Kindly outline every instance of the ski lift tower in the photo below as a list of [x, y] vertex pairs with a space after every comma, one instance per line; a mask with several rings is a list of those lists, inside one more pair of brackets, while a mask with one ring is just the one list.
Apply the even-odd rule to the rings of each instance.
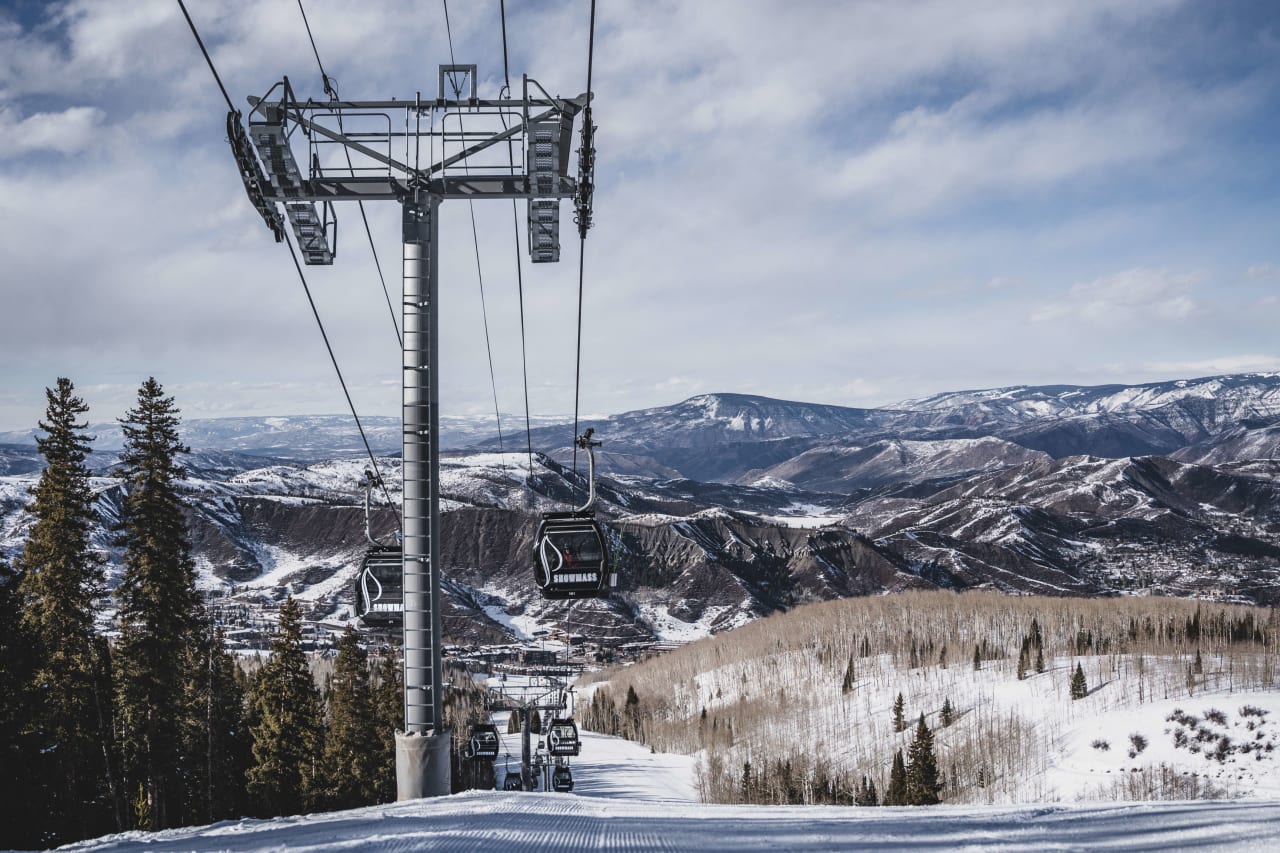
[[[396, 734], [397, 799], [450, 794], [450, 734], [443, 722], [439, 537], [439, 272], [438, 207], [448, 199], [527, 199], [528, 245], [533, 262], [558, 261], [560, 200], [575, 199], [580, 234], [589, 227], [593, 164], [589, 96], [554, 98], [526, 75], [519, 98], [504, 88], [498, 99], [478, 98], [476, 65], [440, 65], [436, 97], [366, 101], [297, 99], [287, 77], [261, 97], [250, 97], [247, 133], [237, 111], [228, 115], [228, 136], [248, 195], [278, 242], [284, 239], [286, 220], [307, 264], [332, 264], [337, 250], [336, 201], [397, 201], [402, 207], [403, 277], [403, 441], [403, 546], [405, 730]], [[585, 109], [577, 179], [568, 174], [573, 121]]]

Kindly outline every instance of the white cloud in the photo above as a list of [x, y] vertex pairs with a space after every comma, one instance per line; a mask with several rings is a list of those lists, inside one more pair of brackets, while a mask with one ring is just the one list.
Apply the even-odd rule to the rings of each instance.
[[99, 136], [104, 115], [102, 110], [92, 107], [78, 106], [54, 113], [38, 113], [19, 119], [12, 110], [0, 107], [0, 144], [0, 160], [40, 151], [54, 151], [64, 154], [77, 153], [90, 146]]
[[1036, 323], [1074, 319], [1098, 326], [1113, 327], [1154, 320], [1179, 321], [1190, 318], [1198, 309], [1191, 293], [1201, 281], [1199, 274], [1182, 274], [1160, 269], [1134, 268], [1071, 287], [1067, 299], [1044, 304], [1030, 314], [1029, 320]]
[[[1237, 206], [1229, 188], [1257, 185], [1269, 161], [1223, 143], [1235, 131], [1257, 137], [1272, 111], [1275, 66], [1244, 57], [1201, 77], [1189, 72], [1188, 43], [1210, 65], [1235, 48], [1177, 2], [1032, 4], [999, 0], [797, 4], [783, 0], [614, 0], [600, 4], [595, 63], [599, 161], [595, 227], [588, 241], [582, 408], [612, 411], [662, 404], [699, 391], [742, 390], [835, 403], [887, 401], [958, 387], [1080, 380], [1108, 365], [1268, 350], [1275, 330], [1241, 314], [1223, 293], [1163, 270], [1205, 269], [1205, 279], [1232, 278], [1273, 253], [1274, 236], [1253, 225], [1272, 208]], [[173, 0], [47, 3], [48, 19], [30, 29], [0, 19], [0, 123], [9, 147], [0, 157], [1, 359], [11, 386], [38, 391], [55, 376], [128, 387], [153, 372], [190, 412], [335, 411], [344, 405], [286, 252], [273, 244], [245, 198], [224, 140], [222, 99]], [[346, 98], [434, 96], [436, 63], [449, 61], [441, 8], [402, 0], [305, 0], [318, 49]], [[332, 269], [307, 269], [318, 304], [362, 411], [396, 411], [400, 363], [356, 209], [340, 206], [340, 255]], [[319, 74], [295, 4], [204, 0], [188, 4], [235, 103], [288, 75], [300, 95], [320, 96]], [[442, 383], [446, 413], [492, 406], [466, 206], [442, 207]], [[568, 239], [561, 265], [523, 266], [531, 400], [535, 414], [573, 410], [577, 253]], [[564, 1], [507, 4], [512, 74], [530, 73], [558, 95], [582, 91], [586, 68], [586, 6]], [[523, 399], [510, 204], [476, 204], [501, 408]], [[495, 94], [502, 72], [496, 1], [449, 4], [457, 61], [479, 63], [484, 93]], [[400, 244], [394, 204], [367, 206], [394, 302]], [[1112, 319], [1143, 318], [1116, 335]], [[1099, 270], [1129, 270], [1095, 283]]]
[[1145, 363], [1141, 369], [1149, 373], [1170, 377], [1192, 377], [1224, 374], [1280, 371], [1280, 356], [1256, 353], [1239, 355], [1225, 355], [1215, 358], [1175, 361], [1158, 361]]

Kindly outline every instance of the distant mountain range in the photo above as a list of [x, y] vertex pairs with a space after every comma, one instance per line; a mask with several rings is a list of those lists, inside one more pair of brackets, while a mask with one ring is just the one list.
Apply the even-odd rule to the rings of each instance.
[[[599, 503], [623, 577], [618, 594], [606, 601], [579, 603], [570, 611], [582, 630], [620, 642], [688, 639], [807, 601], [917, 587], [993, 588], [1014, 592], [1103, 595], [1137, 592], [1280, 604], [1280, 374], [1251, 374], [1133, 386], [1021, 387], [943, 394], [882, 409], [843, 408], [732, 394], [702, 395], [677, 404], [587, 422], [606, 443], [600, 457]], [[251, 614], [289, 591], [308, 602], [314, 617], [336, 617], [346, 612], [364, 540], [362, 498], [355, 485], [365, 464], [359, 440], [345, 418], [200, 419], [187, 423], [190, 523], [203, 587], [230, 595]], [[585, 493], [583, 459], [576, 474], [566, 466], [568, 426], [543, 424], [533, 430], [534, 448], [560, 450], [537, 457], [530, 483], [519, 432], [501, 457], [482, 420], [451, 424], [453, 440], [472, 448], [447, 454], [441, 477], [447, 634], [459, 640], [492, 640], [523, 634], [565, 618], [565, 604], [542, 602], [532, 583], [528, 557], [538, 512], [570, 505]], [[8, 435], [0, 446], [0, 550], [14, 553], [30, 521], [23, 508], [40, 462], [28, 437]], [[110, 476], [113, 443], [103, 429], [96, 460], [102, 549], [112, 556], [106, 529], [119, 505], [119, 481]], [[365, 423], [397, 501], [399, 423], [376, 417]], [[374, 533], [386, 539], [396, 528], [391, 509], [375, 511]]]

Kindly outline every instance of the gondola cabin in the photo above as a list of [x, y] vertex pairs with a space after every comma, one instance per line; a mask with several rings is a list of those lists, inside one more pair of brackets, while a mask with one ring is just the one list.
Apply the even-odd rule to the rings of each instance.
[[520, 773], [516, 771], [508, 771], [505, 775], [503, 785], [503, 790], [510, 791], [518, 791], [522, 790], [522, 782]]
[[535, 581], [545, 599], [554, 600], [601, 597], [607, 597], [616, 585], [616, 574], [611, 570], [604, 534], [591, 511], [544, 513], [535, 538], [534, 551]]
[[500, 745], [499, 737], [496, 727], [491, 724], [476, 724], [471, 727], [470, 732], [468, 754], [473, 759], [492, 759], [498, 757]]
[[574, 785], [570, 768], [566, 766], [560, 766], [553, 770], [551, 782], [553, 790], [559, 792], [572, 792]]
[[577, 726], [572, 718], [554, 719], [548, 728], [547, 744], [549, 755], [557, 757], [576, 756], [580, 754], [581, 744]]
[[397, 546], [373, 546], [366, 551], [355, 580], [355, 603], [356, 615], [366, 626], [395, 628], [403, 624], [403, 573], [401, 548]]

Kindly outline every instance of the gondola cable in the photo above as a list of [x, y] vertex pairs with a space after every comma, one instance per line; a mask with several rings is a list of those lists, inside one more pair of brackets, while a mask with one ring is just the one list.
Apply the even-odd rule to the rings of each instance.
[[[582, 220], [579, 224], [580, 239], [578, 290], [577, 344], [575, 368], [575, 391], [573, 435], [575, 439], [573, 454], [573, 471], [574, 475], [573, 492], [575, 504], [577, 495], [577, 462], [579, 415], [582, 336], [584, 273], [586, 231], [590, 224]], [[591, 114], [592, 85], [596, 0], [591, 0], [589, 31], [586, 103], [583, 112], [583, 146], [589, 145], [592, 137]]]
[[[389, 290], [372, 235], [363, 200], [356, 199], [367, 238], [399, 346], [403, 348], [403, 338], [389, 292]], [[327, 74], [321, 60], [302, 1], [298, 0], [298, 5], [315, 58], [321, 74], [324, 90], [333, 103], [339, 100], [337, 86]], [[344, 145], [343, 149], [350, 174], [354, 177], [354, 167], [349, 148]], [[339, 131], [344, 132], [341, 110], [335, 106]]]
[[[495, 418], [497, 426], [500, 461], [505, 471], [505, 455], [502, 429], [489, 327], [483, 277], [478, 240], [478, 230], [475, 217], [473, 200], [468, 199], [482, 312], [483, 325], [494, 404]], [[456, 62], [454, 53], [447, 1], [442, 0], [451, 65]], [[461, 91], [456, 76], [450, 74], [450, 81], [454, 91], [455, 99], [461, 99]], [[464, 139], [462, 114], [458, 112], [459, 133]], [[444, 133], [444, 120], [442, 117], [441, 136], [443, 157]], [[463, 165], [466, 174], [470, 174], [469, 166], [464, 158]]]
[[[532, 486], [534, 476], [528, 378], [524, 304], [523, 293], [523, 263], [519, 242], [520, 231], [517, 200], [512, 198], [512, 206], [519, 310], [522, 372], [525, 412], [526, 442], [528, 469], [528, 484]], [[507, 35], [505, 13], [505, 0], [500, 0], [500, 15], [503, 53], [504, 85], [503, 93], [510, 97], [510, 80]], [[514, 174], [515, 166], [512, 141], [509, 136], [506, 141], [509, 168]], [[504, 129], [508, 129], [505, 114], [500, 114]]]
[[[363, 444], [375, 472], [380, 470], [353, 402], [316, 306], [292, 241], [286, 233], [284, 241], [288, 247], [308, 301], [355, 422]], [[238, 117], [239, 113], [228, 95], [211, 57], [183, 1], [177, 0], [194, 37], [227, 104], [230, 111]], [[384, 483], [382, 489], [388, 503], [393, 504]]]

